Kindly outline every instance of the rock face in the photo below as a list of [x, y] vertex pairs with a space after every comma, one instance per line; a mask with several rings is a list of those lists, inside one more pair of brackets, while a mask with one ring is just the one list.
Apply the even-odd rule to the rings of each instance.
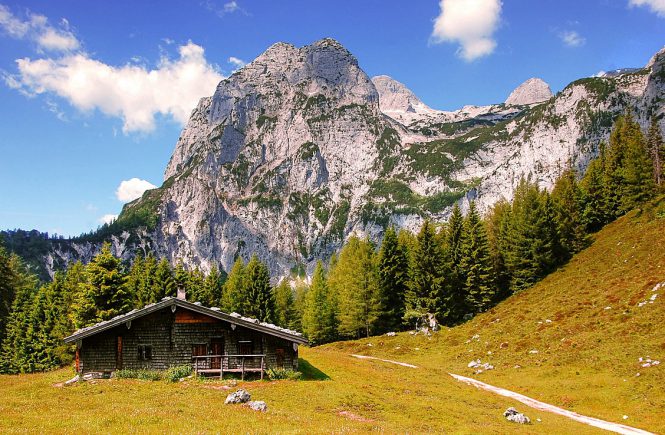
[[539, 78], [530, 78], [515, 89], [508, 97], [505, 102], [506, 105], [529, 105], [546, 101], [552, 97], [553, 95], [548, 84]]
[[[111, 236], [114, 253], [128, 259], [138, 252], [151, 251], [172, 261], [207, 269], [218, 263], [228, 271], [237, 255], [247, 260], [253, 253], [268, 264], [274, 278], [289, 273], [294, 267], [312, 269], [317, 259], [326, 259], [353, 233], [379, 241], [387, 224], [416, 231], [424, 219], [445, 220], [456, 201], [464, 208], [474, 199], [482, 212], [502, 198], [510, 199], [520, 178], [529, 176], [547, 189], [568, 165], [582, 171], [597, 153], [599, 141], [607, 139], [614, 119], [629, 106], [642, 126], [663, 112], [665, 53], [655, 55], [648, 67], [616, 76], [584, 78], [573, 82], [552, 98], [547, 84], [534, 78], [513, 92], [506, 105], [470, 106], [451, 112], [432, 110], [402, 84], [382, 75], [370, 80], [351, 53], [331, 38], [300, 48], [280, 42], [219, 84], [214, 94], [200, 100], [177, 142], [160, 188], [146, 192], [143, 197], [125, 206], [121, 216], [149, 216], [144, 224]], [[65, 249], [49, 252], [45, 261], [56, 264], [93, 255], [102, 243], [89, 241], [72, 243]]]

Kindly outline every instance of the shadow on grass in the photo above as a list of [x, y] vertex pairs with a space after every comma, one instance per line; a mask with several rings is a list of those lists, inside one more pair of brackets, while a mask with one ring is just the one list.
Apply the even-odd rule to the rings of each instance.
[[298, 369], [302, 374], [301, 380], [307, 380], [305, 381], [316, 380], [330, 380], [331, 378], [326, 374], [311, 364], [306, 360], [302, 358], [299, 358], [298, 363]]

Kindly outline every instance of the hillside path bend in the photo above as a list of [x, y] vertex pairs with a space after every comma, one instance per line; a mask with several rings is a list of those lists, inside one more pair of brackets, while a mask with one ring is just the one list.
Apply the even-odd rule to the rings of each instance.
[[[457, 380], [489, 392], [516, 400], [534, 409], [560, 415], [587, 425], [613, 432], [626, 435], [656, 435], [648, 431], [617, 423], [610, 422], [592, 417], [585, 416], [553, 405], [548, 404], [515, 392], [498, 387], [493, 386], [477, 380], [452, 373], [447, 373], [452, 377]], [[416, 369], [418, 367], [412, 364], [363, 355], [351, 354], [355, 358], [379, 361]]]

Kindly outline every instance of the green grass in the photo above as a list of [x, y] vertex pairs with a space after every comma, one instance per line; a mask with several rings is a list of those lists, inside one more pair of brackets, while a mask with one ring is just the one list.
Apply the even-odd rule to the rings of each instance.
[[[301, 347], [300, 380], [238, 382], [231, 390], [224, 389], [231, 381], [200, 381], [193, 379], [174, 383], [121, 379], [99, 380], [62, 388], [54, 385], [72, 376], [71, 368], [34, 375], [0, 376], [3, 397], [0, 401], [0, 433], [39, 432], [122, 433], [132, 431], [154, 433], [285, 432], [308, 433], [352, 432], [425, 433], [603, 433], [596, 429], [479, 390], [453, 380], [447, 372], [470, 376], [579, 413], [661, 433], [665, 432], [665, 364], [645, 369], [639, 366], [638, 358], [648, 356], [665, 361], [665, 289], [653, 303], [637, 308], [639, 302], [648, 299], [655, 284], [665, 280], [665, 200], [650, 209], [624, 217], [596, 235], [594, 243], [565, 266], [529, 290], [523, 291], [460, 327], [443, 330], [431, 337], [402, 333], [311, 348]], [[259, 414], [241, 406], [222, 405], [229, 391], [241, 387], [247, 389], [255, 400], [266, 400], [269, 412]], [[524, 427], [506, 421], [501, 413], [510, 405], [527, 414], [534, 423]], [[376, 361], [353, 359], [350, 353], [361, 353], [417, 364], [418, 370]], [[496, 366], [494, 370], [474, 375], [466, 364], [477, 357]]]

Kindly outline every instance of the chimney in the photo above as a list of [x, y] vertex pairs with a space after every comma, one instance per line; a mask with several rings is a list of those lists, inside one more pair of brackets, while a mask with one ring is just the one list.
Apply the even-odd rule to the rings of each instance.
[[186, 300], [186, 292], [184, 288], [180, 288], [180, 286], [177, 290], [177, 299], [184, 300]]

